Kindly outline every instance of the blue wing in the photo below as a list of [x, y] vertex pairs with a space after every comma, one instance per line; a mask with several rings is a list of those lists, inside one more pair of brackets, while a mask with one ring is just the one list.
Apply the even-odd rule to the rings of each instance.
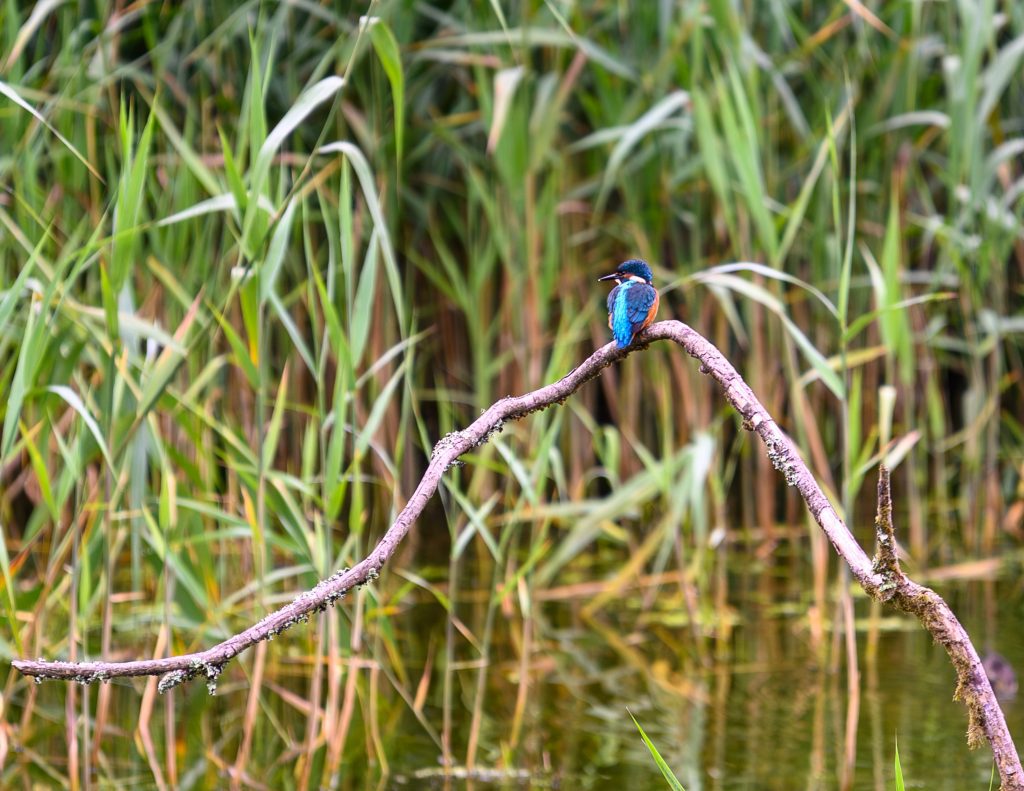
[[609, 326], [613, 331], [614, 338], [620, 347], [631, 345], [634, 335], [649, 324], [657, 308], [658, 294], [656, 289], [649, 285], [632, 281], [627, 281], [613, 288], [608, 297], [607, 304], [609, 315]]
[[643, 284], [634, 284], [625, 295], [625, 305], [626, 313], [631, 324], [633, 333], [638, 332], [648, 320], [651, 309], [657, 301], [658, 295], [656, 289], [649, 285]]

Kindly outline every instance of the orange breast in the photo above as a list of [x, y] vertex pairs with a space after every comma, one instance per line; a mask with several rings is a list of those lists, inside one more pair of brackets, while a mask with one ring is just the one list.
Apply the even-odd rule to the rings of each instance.
[[660, 302], [660, 295], [656, 293], [655, 299], [649, 310], [645, 319], [640, 328], [642, 330], [649, 326], [653, 321], [658, 310]]

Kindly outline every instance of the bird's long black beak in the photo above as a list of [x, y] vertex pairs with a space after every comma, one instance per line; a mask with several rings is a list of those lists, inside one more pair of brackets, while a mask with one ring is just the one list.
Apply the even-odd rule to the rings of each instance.
[[621, 279], [622, 277], [621, 273], [617, 272], [614, 272], [610, 274], [599, 278], [597, 282], [612, 280], [617, 279]]

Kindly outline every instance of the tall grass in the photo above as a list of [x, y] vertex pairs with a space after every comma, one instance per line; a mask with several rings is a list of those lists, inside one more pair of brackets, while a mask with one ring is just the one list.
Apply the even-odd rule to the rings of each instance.
[[[1024, 17], [1014, 3], [983, 3], [755, 4], [370, 3], [342, 10], [316, 3], [49, 4], [0, 6], [0, 416], [0, 575], [4, 654], [87, 657], [172, 653], [221, 639], [366, 551], [411, 490], [433, 443], [499, 397], [552, 381], [608, 336], [596, 277], [634, 254], [653, 261], [666, 315], [684, 318], [727, 351], [857, 525], [868, 519], [861, 492], [879, 458], [901, 463], [909, 549], [920, 565], [996, 552], [1019, 539], [1021, 408], [1022, 177]], [[265, 777], [307, 788], [342, 780], [354, 765], [382, 773], [397, 757], [390, 727], [409, 718], [449, 764], [539, 765], [531, 731], [539, 661], [551, 635], [543, 597], [603, 570], [605, 586], [586, 605], [586, 623], [605, 628], [604, 610], [636, 575], [669, 575], [685, 614], [676, 661], [693, 670], [727, 654], [731, 626], [724, 552], [745, 533], [767, 553], [784, 537], [801, 553], [800, 508], [697, 371], [658, 348], [609, 373], [570, 404], [511, 427], [453, 473], [395, 569], [315, 624], [230, 670], [212, 704], [187, 691], [158, 704], [117, 690], [36, 689], [9, 675], [2, 694], [21, 744], [64, 706], [69, 751], [28, 750], [6, 768], [77, 784], [94, 772], [110, 783], [138, 773], [166, 787], [223, 770], [241, 784]], [[827, 544], [809, 530], [815, 570], [808, 624], [824, 653], [831, 606]], [[112, 744], [117, 728], [136, 733], [137, 753]], [[196, 722], [211, 730], [203, 746], [190, 739]], [[417, 631], [417, 612], [440, 621]]]

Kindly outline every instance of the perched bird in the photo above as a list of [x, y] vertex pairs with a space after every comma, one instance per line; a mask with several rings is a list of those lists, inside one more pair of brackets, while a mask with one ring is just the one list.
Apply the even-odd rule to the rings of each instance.
[[615, 280], [617, 285], [610, 293], [607, 300], [607, 307], [609, 315], [608, 324], [619, 347], [623, 348], [631, 344], [635, 335], [651, 324], [659, 307], [659, 293], [652, 285], [653, 274], [647, 263], [638, 259], [630, 259], [619, 265], [615, 272], [600, 278], [599, 281]]

